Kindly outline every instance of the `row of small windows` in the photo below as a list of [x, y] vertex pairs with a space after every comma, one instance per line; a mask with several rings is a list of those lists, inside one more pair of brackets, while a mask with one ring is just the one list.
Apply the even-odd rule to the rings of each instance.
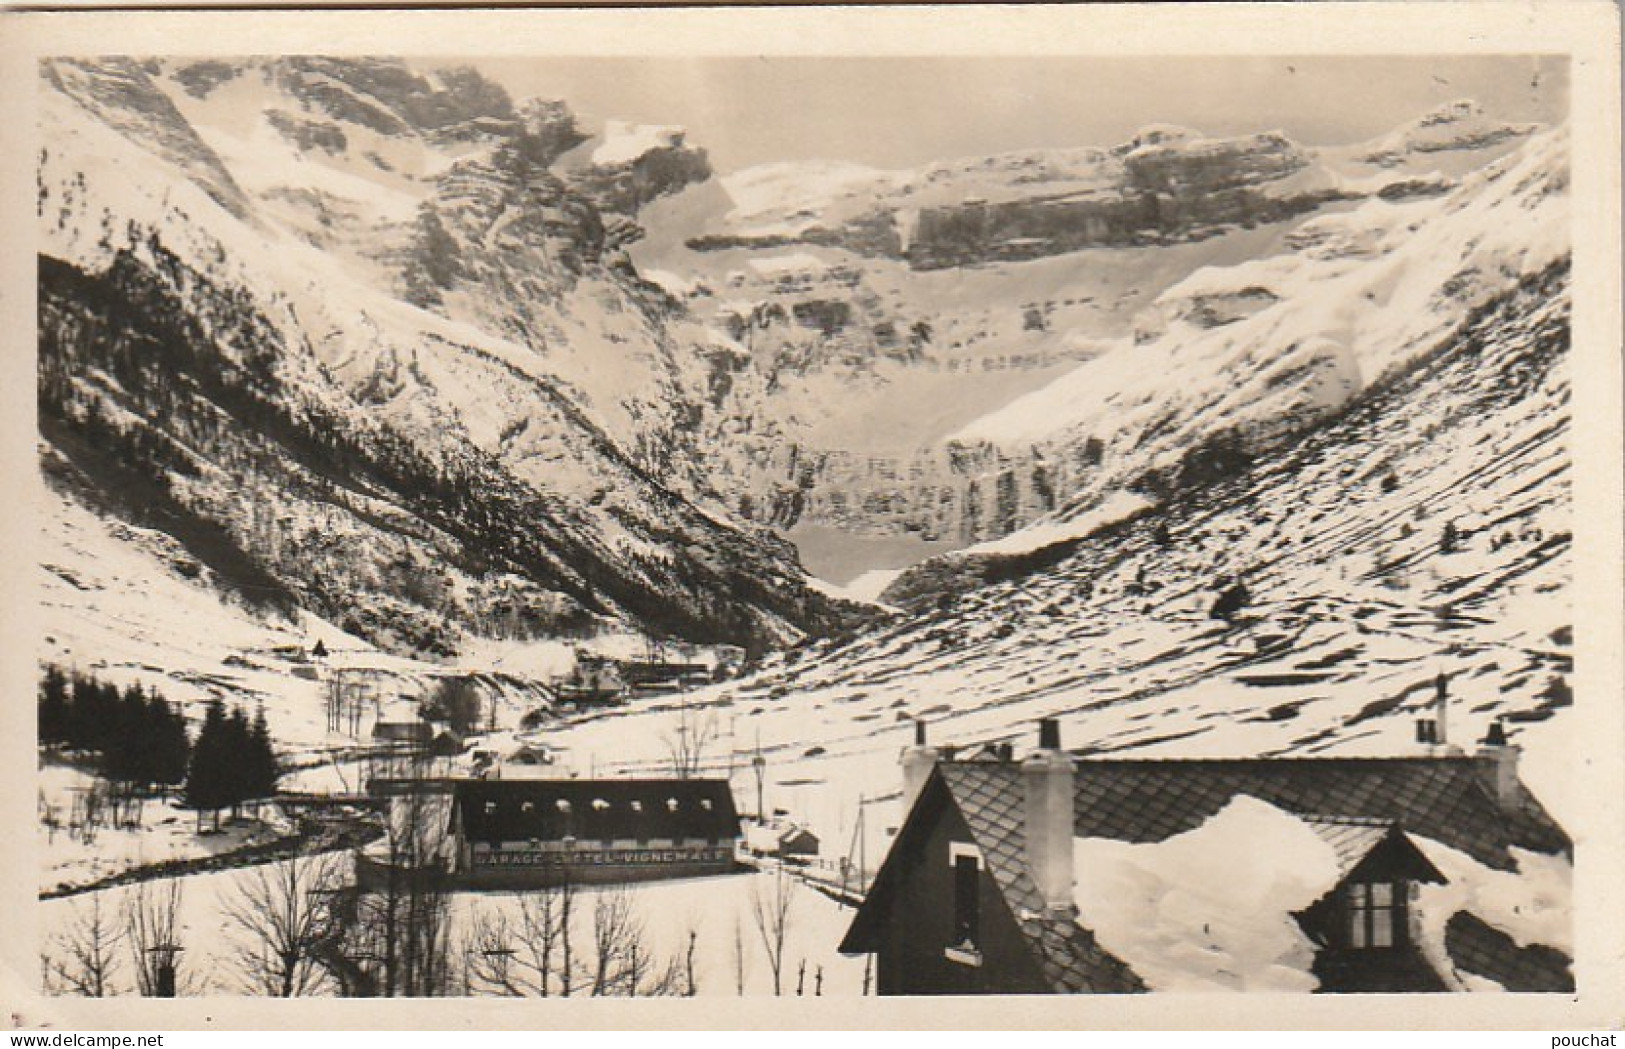
[[[590, 804], [592, 809], [597, 812], [607, 812], [616, 807], [606, 799], [596, 798]], [[555, 801], [555, 806], [560, 813], [572, 813], [573, 806], [570, 800], [561, 798]], [[627, 803], [627, 808], [634, 813], [643, 813], [645, 809], [644, 801], [635, 799]], [[678, 812], [683, 808], [678, 798], [668, 798], [665, 802], [666, 809], [671, 812]], [[498, 802], [489, 800], [483, 803], [484, 813], [488, 816], [495, 815], [498, 809]], [[520, 811], [529, 814], [535, 812], [538, 803], [528, 800], [520, 803]], [[701, 810], [708, 812], [714, 811], [713, 801], [707, 797], [698, 800], [698, 805]]]

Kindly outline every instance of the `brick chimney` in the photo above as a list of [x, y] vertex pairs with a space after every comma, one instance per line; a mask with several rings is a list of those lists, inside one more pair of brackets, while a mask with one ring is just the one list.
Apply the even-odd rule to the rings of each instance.
[[1071, 757], [1062, 749], [1058, 720], [1051, 718], [1040, 720], [1039, 747], [1026, 757], [1021, 766], [1025, 805], [1027, 856], [1031, 874], [1043, 898], [1047, 915], [1057, 917], [1075, 917], [1073, 856], [1074, 800], [1074, 766]]
[[1513, 812], [1521, 811], [1523, 796], [1518, 775], [1518, 763], [1522, 748], [1508, 742], [1502, 722], [1498, 718], [1491, 725], [1477, 752], [1479, 759], [1493, 763], [1495, 792], [1498, 801], [1504, 811]]
[[924, 720], [916, 720], [914, 724], [914, 743], [903, 750], [901, 760], [903, 776], [903, 810], [905, 814], [910, 810], [922, 790], [938, 760], [939, 752], [927, 744], [927, 728]]

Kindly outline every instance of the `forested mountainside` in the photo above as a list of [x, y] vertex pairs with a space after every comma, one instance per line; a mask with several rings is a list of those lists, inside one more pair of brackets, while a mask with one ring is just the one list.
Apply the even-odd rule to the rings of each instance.
[[[658, 383], [680, 353], [662, 318], [660, 298], [606, 250], [606, 208], [632, 199], [613, 187], [615, 166], [593, 169], [594, 184], [576, 192], [545, 172], [549, 156], [579, 138], [555, 108], [513, 107], [501, 90], [471, 72], [432, 84], [398, 64], [295, 59], [183, 65], [114, 60], [47, 62], [40, 178], [40, 403], [43, 464], [55, 487], [179, 539], [206, 576], [257, 605], [309, 609], [386, 648], [435, 656], [450, 654], [462, 633], [581, 637], [606, 624], [632, 625], [652, 634], [765, 648], [842, 621], [841, 608], [806, 585], [788, 543], [722, 513], [675, 467], [644, 453], [626, 424], [641, 402], [682, 414]], [[570, 379], [636, 370], [652, 392], [609, 401]], [[254, 95], [245, 108], [221, 97], [246, 87]], [[576, 373], [553, 358], [581, 355]], [[366, 182], [343, 165], [372, 168]]]

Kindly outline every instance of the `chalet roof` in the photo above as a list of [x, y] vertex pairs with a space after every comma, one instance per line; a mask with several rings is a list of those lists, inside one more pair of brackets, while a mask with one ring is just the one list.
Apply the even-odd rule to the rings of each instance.
[[[1334, 848], [1345, 876], [1380, 847], [1399, 851], [1419, 880], [1444, 880], [1402, 831], [1441, 842], [1494, 869], [1515, 870], [1511, 847], [1549, 854], [1571, 854], [1571, 840], [1521, 784], [1515, 788], [1516, 807], [1505, 809], [1497, 798], [1494, 758], [1462, 755], [1385, 758], [1156, 759], [1090, 759], [1077, 761], [1074, 782], [1074, 837], [1152, 844], [1201, 826], [1239, 795], [1249, 795], [1299, 817]], [[1019, 761], [940, 761], [898, 837], [899, 843], [934, 790], [957, 807], [984, 857], [984, 863], [1033, 947], [1050, 985], [1063, 992], [1144, 990], [1144, 984], [1131, 968], [1102, 948], [1092, 933], [1075, 922], [1044, 917], [1043, 897], [1027, 869], [1024, 794]], [[894, 844], [869, 896], [848, 933], [841, 950], [871, 950], [880, 910], [902, 876], [891, 862], [900, 851]]]
[[[1509, 812], [1496, 800], [1496, 768], [1492, 757], [1462, 755], [1373, 758], [1151, 759], [1088, 759], [1077, 762], [1074, 806], [1076, 835], [1139, 842], [1159, 841], [1202, 824], [1238, 794], [1249, 794], [1292, 813], [1326, 819], [1374, 819], [1398, 823], [1404, 830], [1448, 844], [1496, 869], [1512, 869], [1511, 846], [1546, 853], [1571, 853], [1571, 840], [1521, 784], [1517, 786], [1518, 806]], [[942, 766], [957, 794], [975, 792], [966, 780], [997, 774], [1008, 778], [999, 788], [1019, 792], [1018, 765]]]
[[1320, 817], [1304, 817], [1305, 825], [1332, 848], [1337, 860], [1340, 882], [1355, 880], [1390, 880], [1397, 877], [1419, 882], [1444, 883], [1447, 879], [1396, 822], [1359, 819], [1328, 819]]
[[776, 820], [765, 824], [752, 822], [745, 829], [745, 839], [748, 847], [762, 851], [769, 851], [785, 846], [808, 845], [818, 846], [819, 838], [808, 829], [792, 822], [781, 820]]
[[1073, 921], [1046, 916], [1043, 897], [1027, 866], [1025, 836], [1025, 803], [1018, 763], [973, 762], [940, 762], [934, 779], [939, 777], [955, 801], [981, 851], [985, 865], [1035, 951], [1048, 983], [1062, 993], [1132, 993], [1147, 989], [1130, 967], [1100, 946], [1093, 933]]
[[701, 838], [727, 840], [739, 835], [739, 820], [729, 785], [723, 780], [698, 779], [524, 780], [462, 780], [454, 788], [456, 813], [464, 836], [473, 841], [559, 841], [570, 836], [583, 841]]

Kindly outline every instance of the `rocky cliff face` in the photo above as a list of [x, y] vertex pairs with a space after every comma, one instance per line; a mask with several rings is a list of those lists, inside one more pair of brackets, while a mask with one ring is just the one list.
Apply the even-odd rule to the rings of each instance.
[[[680, 191], [688, 185], [705, 181], [713, 175], [706, 150], [685, 144], [685, 133], [677, 129], [662, 129], [662, 133], [640, 136], [648, 140], [622, 146], [614, 137], [595, 148], [587, 163], [571, 171], [571, 184], [579, 192], [590, 199], [603, 211], [633, 217], [645, 205], [657, 199]], [[638, 139], [643, 128], [621, 125], [618, 129], [620, 137]]]
[[1032, 151], [939, 164], [913, 172], [843, 173], [837, 187], [815, 176], [800, 183], [784, 174], [733, 177], [748, 203], [727, 216], [721, 227], [691, 238], [688, 245], [701, 251], [803, 244], [840, 248], [863, 256], [901, 258], [920, 269], [1037, 258], [1094, 247], [1190, 240], [1214, 235], [1227, 226], [1277, 222], [1351, 194], [1309, 151], [1275, 132], [1217, 141], [1185, 129], [1155, 126], [1112, 149]]
[[[150, 527], [170, 529], [220, 588], [273, 610], [310, 609], [387, 648], [441, 656], [474, 635], [577, 636], [626, 624], [663, 635], [765, 647], [836, 622], [840, 610], [804, 586], [789, 546], [769, 533], [735, 520], [685, 480], [699, 473], [680, 442], [664, 442], [707, 368], [692, 361], [668, 301], [607, 246], [603, 211], [548, 166], [582, 138], [561, 106], [519, 106], [472, 70], [419, 75], [396, 62], [292, 58], [245, 63], [47, 63], [40, 176], [40, 398], [44, 465], [58, 490]], [[675, 468], [664, 477], [654, 453], [671, 454]]]
[[[1140, 346], [1171, 355], [1201, 331], [1227, 342], [1239, 330], [1283, 325], [1301, 273], [1340, 273], [1358, 262], [1383, 272], [1396, 241], [1383, 232], [1413, 203], [1416, 217], [1449, 213], [1486, 189], [1473, 175], [1527, 142], [1534, 128], [1496, 123], [1473, 104], [1445, 106], [1371, 143], [1312, 150], [1274, 132], [1218, 140], [1180, 127], [1151, 126], [1115, 148], [1043, 150], [938, 163], [917, 170], [885, 172], [838, 164], [770, 165], [722, 177], [719, 192], [682, 194], [688, 209], [654, 207], [641, 217], [650, 238], [630, 250], [640, 267], [734, 347], [714, 386], [718, 443], [714, 471], [739, 512], [779, 526], [806, 523], [975, 543], [997, 538], [1065, 508], [1082, 489], [1113, 485], [1161, 498], [1181, 475], [1152, 452], [1169, 441], [1217, 442], [1191, 468], [1194, 477], [1235, 458], [1217, 413], [1196, 412], [1206, 430], [1193, 434], [1163, 374], [1150, 373], [1147, 401], [1173, 397], [1127, 445], [1108, 407], [1080, 423], [1063, 400], [1028, 410], [1022, 400], [1079, 365], [1104, 357], [1089, 403], [1112, 396]], [[1223, 379], [1251, 392], [1245, 375], [1274, 361], [1248, 442], [1291, 432], [1360, 388], [1375, 372], [1346, 353], [1343, 333], [1306, 320], [1302, 339], [1253, 346], [1254, 363]], [[1024, 407], [1024, 426], [975, 428], [973, 422], [1013, 402]], [[1339, 217], [1356, 208], [1369, 227]], [[1190, 283], [1203, 270], [1220, 278]]]
[[1277, 133], [1230, 140], [1210, 140], [1181, 129], [1152, 129], [1099, 157], [1089, 175], [1096, 185], [1084, 191], [1043, 195], [1041, 177], [1023, 184], [1038, 192], [1007, 200], [976, 199], [921, 208], [906, 257], [917, 268], [959, 265], [996, 259], [1029, 259], [1094, 247], [1200, 239], [1220, 233], [1225, 227], [1280, 222], [1347, 195], [1327, 180], [1310, 178], [1288, 181], [1311, 166], [1312, 158], [1304, 149]]

